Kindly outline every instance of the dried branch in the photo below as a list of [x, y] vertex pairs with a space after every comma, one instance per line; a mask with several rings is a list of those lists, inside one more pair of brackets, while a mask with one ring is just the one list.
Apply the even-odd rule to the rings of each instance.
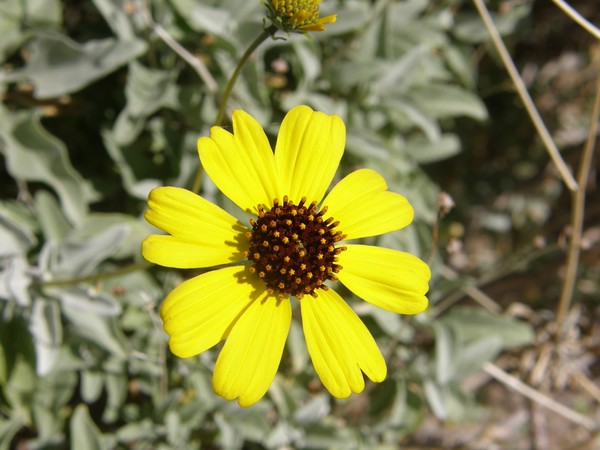
[[582, 426], [591, 431], [595, 429], [596, 425], [592, 419], [582, 415], [534, 389], [517, 378], [509, 374], [496, 365], [488, 362], [483, 365], [483, 370], [500, 382], [533, 401], [542, 406], [577, 424]]
[[574, 21], [591, 34], [597, 39], [600, 39], [600, 29], [598, 28], [579, 14], [576, 10], [563, 0], [553, 0], [554, 3]]
[[592, 111], [590, 127], [589, 127], [587, 140], [584, 149], [577, 176], [577, 182], [579, 187], [572, 195], [572, 214], [571, 218], [572, 234], [568, 250], [566, 274], [562, 292], [557, 312], [557, 322], [559, 331], [561, 329], [570, 306], [576, 281], [580, 254], [584, 222], [586, 189], [592, 164], [593, 154], [598, 131], [598, 123], [600, 115], [600, 78], [598, 76], [596, 94]]
[[502, 39], [483, 1], [484, 0], [473, 0], [477, 9], [508, 72], [526, 108], [528, 113], [534, 124], [549, 154], [567, 187], [572, 191], [577, 190], [577, 184], [572, 174], [563, 159], [533, 102]]

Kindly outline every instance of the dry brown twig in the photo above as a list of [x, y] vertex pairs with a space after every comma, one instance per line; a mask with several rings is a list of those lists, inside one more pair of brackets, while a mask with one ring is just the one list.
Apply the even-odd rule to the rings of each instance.
[[560, 332], [566, 316], [570, 307], [577, 276], [584, 223], [586, 188], [592, 166], [593, 154], [598, 131], [598, 123], [600, 115], [600, 76], [597, 80], [596, 92], [591, 117], [591, 121], [585, 146], [577, 175], [577, 181], [579, 188], [572, 193], [572, 210], [571, 221], [572, 235], [569, 245], [565, 279], [557, 313], [558, 332]]
[[552, 0], [558, 7], [574, 21], [578, 24], [593, 36], [597, 39], [600, 39], [600, 29], [587, 20], [582, 16], [572, 7], [568, 3], [563, 0]]
[[493, 21], [487, 8], [482, 0], [473, 0], [476, 7], [491, 37], [492, 41], [502, 60], [520, 97], [523, 102], [534, 125], [549, 154], [562, 178], [567, 187], [572, 191], [577, 190], [577, 184], [570, 170], [562, 158], [533, 101], [527, 90], [526, 86], [521, 78], [515, 65]]
[[496, 365], [488, 362], [483, 365], [483, 370], [500, 382], [542, 406], [549, 409], [567, 419], [575, 423], [584, 427], [588, 430], [594, 430], [596, 426], [595, 422], [590, 418], [582, 415], [549, 397], [543, 394], [526, 384], [516, 377], [509, 374]]
[[[600, 77], [598, 77], [596, 92], [587, 139], [577, 173], [577, 180], [566, 165], [542, 120], [523, 82], [485, 5], [483, 0], [473, 0], [475, 5], [508, 72], [536, 128], [538, 133], [563, 180], [572, 193], [572, 204], [571, 225], [573, 232], [569, 245], [567, 260], [567, 270], [557, 311], [557, 318], [554, 324], [558, 339], [563, 339], [566, 318], [570, 310], [579, 265], [585, 208], [585, 192], [591, 168], [600, 115]], [[504, 384], [537, 404], [555, 412], [565, 418], [584, 427], [593, 434], [600, 427], [590, 418], [582, 415], [526, 384], [518, 378], [507, 373], [493, 363], [486, 363], [483, 368], [485, 372]], [[600, 40], [600, 30], [595, 26], [586, 20], [563, 0], [553, 0], [562, 11], [594, 37]], [[589, 394], [598, 399], [600, 391], [583, 372], [574, 370], [571, 374], [572, 379]], [[549, 346], [544, 347], [547, 351], [539, 355], [538, 363], [546, 357], [548, 364], [554, 346], [548, 342]], [[538, 368], [547, 364], [537, 364]]]
[[216, 81], [208, 70], [203, 61], [192, 54], [182, 46], [159, 24], [155, 22], [150, 11], [150, 8], [146, 1], [141, 1], [139, 9], [145, 20], [149, 28], [168, 46], [178, 55], [192, 67], [204, 83], [209, 92], [214, 93], [218, 93], [218, 85]]

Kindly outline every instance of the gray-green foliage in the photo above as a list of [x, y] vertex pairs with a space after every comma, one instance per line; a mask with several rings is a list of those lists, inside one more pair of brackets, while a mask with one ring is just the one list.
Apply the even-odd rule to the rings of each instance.
[[[387, 381], [345, 401], [336, 401], [316, 386], [299, 323], [292, 326], [282, 367], [266, 399], [246, 411], [213, 395], [210, 380], [215, 351], [183, 361], [169, 355], [156, 308], [169, 290], [189, 274], [143, 266], [139, 249], [141, 240], [151, 231], [141, 217], [147, 192], [158, 185], [190, 186], [198, 164], [194, 141], [207, 133], [217, 109], [219, 96], [149, 28], [144, 3], [150, 4], [155, 21], [203, 62], [221, 88], [249, 42], [262, 30], [264, 11], [260, 1], [157, 0], [149, 1], [100, 0], [62, 3], [58, 0], [3, 0], [0, 4], [0, 94], [0, 149], [7, 178], [3, 179], [0, 216], [0, 450], [18, 442], [32, 449], [60, 448], [93, 449], [242, 448], [250, 442], [258, 448], [353, 448], [388, 449], [414, 432], [429, 409], [440, 418], [465, 418], [471, 399], [458, 388], [458, 382], [505, 348], [530, 342], [530, 330], [513, 320], [462, 309], [437, 319], [430, 313], [409, 321], [350, 299], [376, 336], [390, 363]], [[264, 43], [244, 70], [230, 101], [231, 108], [243, 107], [272, 132], [288, 108], [300, 103], [344, 117], [348, 131], [347, 150], [340, 175], [362, 165], [382, 172], [392, 190], [404, 193], [416, 209], [416, 222], [411, 228], [379, 238], [380, 245], [408, 250], [425, 258], [432, 245], [430, 227], [437, 213], [437, 185], [422, 171], [422, 164], [443, 160], [463, 150], [452, 126], [457, 117], [486, 120], [486, 108], [474, 92], [473, 42], [482, 39], [479, 24], [444, 2], [408, 1], [327, 0], [321, 5], [325, 13], [338, 12], [338, 22], [310, 38], [297, 34]], [[203, 195], [232, 209], [205, 179]], [[504, 17], [504, 30], [509, 31], [519, 17]], [[433, 298], [440, 298], [434, 260]], [[116, 271], [110, 279], [97, 276]]]

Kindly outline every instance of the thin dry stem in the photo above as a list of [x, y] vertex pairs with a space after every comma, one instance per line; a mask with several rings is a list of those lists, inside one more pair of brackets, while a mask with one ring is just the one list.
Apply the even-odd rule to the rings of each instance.
[[571, 374], [571, 377], [576, 383], [599, 403], [600, 403], [600, 388], [582, 372], [578, 370], [573, 370]]
[[[447, 309], [453, 304], [459, 300], [465, 295], [470, 297], [481, 305], [485, 309], [493, 313], [497, 314], [501, 313], [502, 309], [499, 304], [486, 294], [476, 285], [467, 285], [455, 294], [447, 298], [438, 304], [435, 312], [437, 316]], [[458, 274], [454, 270], [447, 266], [443, 266], [439, 269], [442, 276], [449, 280], [454, 280], [458, 278]]]
[[483, 1], [484, 0], [473, 0], [476, 7], [507, 70], [513, 82], [518, 93], [521, 98], [534, 125], [548, 152], [563, 180], [567, 187], [572, 191], [577, 190], [577, 184], [573, 176], [562, 157], [533, 102], [503, 41]]
[[574, 21], [591, 34], [597, 39], [600, 39], [600, 29], [587, 20], [582, 16], [572, 7], [568, 3], [563, 0], [553, 0], [554, 3], [565, 13]]
[[210, 93], [218, 93], [218, 85], [201, 59], [197, 58], [182, 46], [160, 25], [155, 22], [152, 16], [148, 5], [144, 2], [140, 2], [142, 6], [140, 8], [147, 24], [158, 37], [178, 55], [191, 66], [201, 79]]
[[500, 382], [524, 396], [570, 421], [584, 427], [589, 430], [594, 430], [596, 426], [593, 420], [588, 417], [582, 415], [549, 397], [543, 394], [524, 383], [519, 379], [509, 374], [493, 363], [488, 362], [483, 365], [483, 370]]
[[560, 331], [570, 306], [577, 277], [584, 222], [586, 189], [590, 172], [592, 165], [593, 154], [598, 130], [598, 123], [600, 115], [600, 77], [598, 77], [595, 97], [588, 134], [577, 176], [577, 181], [579, 188], [573, 193], [572, 214], [571, 220], [572, 234], [569, 246], [565, 280], [557, 312], [557, 318], [558, 330]]

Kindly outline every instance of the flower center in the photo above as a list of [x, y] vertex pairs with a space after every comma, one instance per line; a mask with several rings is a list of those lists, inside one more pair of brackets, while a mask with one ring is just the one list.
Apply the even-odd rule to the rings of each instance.
[[277, 17], [281, 19], [284, 24], [297, 28], [317, 22], [319, 18], [319, 5], [320, 1], [314, 0], [272, 0], [271, 4]]
[[305, 197], [296, 205], [285, 196], [281, 205], [278, 200], [274, 198], [274, 206], [266, 211], [263, 205], [258, 205], [258, 218], [249, 220], [253, 231], [246, 233], [251, 244], [246, 256], [253, 265], [250, 270], [257, 274], [264, 282], [269, 293], [281, 296], [291, 295], [301, 298], [304, 294], [317, 295], [313, 292], [319, 288], [328, 289], [323, 283], [327, 280], [337, 281], [335, 275], [341, 268], [337, 263], [337, 255], [343, 251], [346, 247], [335, 247], [335, 243], [345, 238], [342, 232], [335, 229], [339, 223], [331, 218], [324, 219], [327, 208], [323, 207], [319, 212], [316, 201], [307, 206]]

